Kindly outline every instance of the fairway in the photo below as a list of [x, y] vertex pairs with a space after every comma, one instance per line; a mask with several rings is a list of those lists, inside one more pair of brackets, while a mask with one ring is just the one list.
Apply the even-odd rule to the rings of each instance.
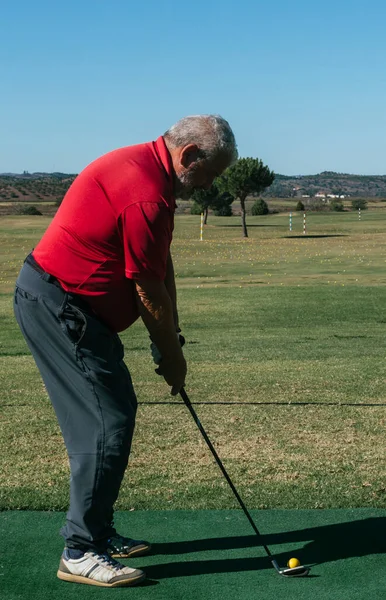
[[[188, 362], [187, 390], [204, 425], [251, 508], [287, 508], [386, 507], [384, 433], [386, 395], [386, 316], [385, 285], [386, 210], [367, 211], [359, 222], [356, 213], [308, 215], [308, 236], [297, 235], [296, 227], [301, 226], [301, 215], [295, 215], [292, 236], [288, 230], [288, 215], [248, 218], [250, 238], [242, 239], [238, 218], [210, 218], [201, 243], [199, 239], [199, 217], [177, 216], [173, 250], [178, 285], [181, 325], [187, 341], [185, 352]], [[45, 217], [17, 217], [1, 219], [1, 381], [2, 421], [1, 508], [66, 509], [68, 489], [68, 464], [57, 423], [40, 377], [12, 315], [12, 288], [23, 258], [36, 243], [50, 221]], [[170, 396], [164, 383], [156, 377], [148, 348], [148, 337], [140, 321], [122, 335], [140, 406], [132, 456], [118, 504], [120, 509], [199, 508], [231, 508], [235, 504], [183, 404]]]
[[[337, 562], [351, 580], [349, 598], [361, 598], [355, 587], [364, 584], [367, 567], [380, 571], [378, 554], [385, 549], [365, 541], [361, 563], [358, 545], [353, 554], [321, 559], [320, 548], [313, 554], [304, 535], [279, 536], [292, 528], [327, 530], [334, 548], [342, 530], [327, 523], [347, 522], [348, 535], [356, 537], [356, 519], [380, 519], [372, 530], [384, 523], [386, 504], [385, 416], [386, 402], [386, 259], [386, 209], [365, 211], [360, 222], [356, 213], [307, 215], [307, 235], [302, 234], [301, 215], [294, 215], [292, 234], [288, 228], [288, 214], [248, 217], [249, 239], [242, 239], [239, 218], [210, 218], [200, 243], [200, 217], [177, 215], [172, 250], [175, 264], [182, 331], [186, 338], [185, 354], [188, 364], [187, 392], [202, 422], [248, 508], [262, 510], [254, 513], [264, 532], [279, 535], [264, 541], [279, 545], [279, 552], [301, 549], [296, 554], [306, 562], [324, 563], [312, 570], [325, 582], [311, 587], [311, 581], [284, 582], [263, 565], [263, 550], [238, 537], [252, 535], [247, 524], [222, 476], [180, 398], [171, 398], [165, 383], [154, 374], [145, 327], [139, 322], [121, 335], [139, 402], [138, 419], [130, 462], [117, 505], [123, 520], [133, 518], [136, 527], [149, 522], [158, 544], [174, 543], [182, 587], [174, 588], [174, 574], [162, 564], [171, 558], [160, 556], [135, 564], [147, 566], [149, 578], [163, 583], [150, 589], [153, 598], [193, 597], [192, 580], [203, 598], [208, 577], [212, 598], [233, 590], [242, 598], [250, 598], [251, 587], [263, 585], [268, 599], [284, 595], [288, 598], [324, 598], [326, 580], [335, 576], [336, 597], [343, 598], [346, 581], [339, 582]], [[12, 289], [24, 257], [36, 244], [50, 221], [48, 217], [1, 217], [0, 308], [1, 330], [0, 353], [1, 419], [0, 509], [66, 511], [68, 504], [68, 462], [57, 422], [37, 369], [12, 315]], [[53, 578], [62, 543], [56, 534], [62, 514], [46, 514], [48, 531], [37, 513], [2, 513], [4, 530], [23, 543], [18, 528], [30, 529], [29, 542], [33, 543], [32, 528], [49, 540], [51, 570], [46, 589], [60, 599], [59, 590], [87, 597], [100, 591], [62, 585]], [[226, 540], [199, 544], [199, 552], [185, 568], [184, 541], [208, 538]], [[135, 595], [148, 598], [150, 588], [136, 589]], [[379, 597], [379, 578], [371, 598]], [[7, 595], [7, 599], [25, 597], [16, 593]], [[327, 552], [327, 537], [323, 536], [323, 552]], [[360, 527], [361, 540], [367, 533]]]

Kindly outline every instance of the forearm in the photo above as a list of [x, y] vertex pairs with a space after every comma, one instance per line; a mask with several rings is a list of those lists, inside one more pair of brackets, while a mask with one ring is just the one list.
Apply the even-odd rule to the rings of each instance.
[[183, 356], [180, 344], [176, 335], [176, 328], [174, 314], [173, 303], [168, 291], [165, 283], [156, 281], [144, 281], [136, 281], [136, 288], [140, 315], [145, 325], [149, 332], [150, 337], [157, 347], [163, 359], [167, 361], [177, 361], [183, 359]]
[[173, 317], [175, 326], [175, 330], [179, 331], [179, 322], [177, 306], [177, 296], [175, 280], [174, 268], [172, 258], [170, 252], [169, 253], [167, 263], [166, 272], [166, 276], [164, 281], [166, 289], [169, 295], [172, 305]]

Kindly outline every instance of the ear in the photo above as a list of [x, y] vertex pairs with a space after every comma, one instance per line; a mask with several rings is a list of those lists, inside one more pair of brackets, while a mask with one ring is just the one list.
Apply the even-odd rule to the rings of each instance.
[[189, 144], [182, 149], [180, 156], [180, 162], [183, 167], [187, 168], [198, 160], [200, 153], [198, 146], [195, 144]]

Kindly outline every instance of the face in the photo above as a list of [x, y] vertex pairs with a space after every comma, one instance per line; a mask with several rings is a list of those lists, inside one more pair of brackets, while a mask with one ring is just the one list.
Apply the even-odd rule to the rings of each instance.
[[200, 157], [199, 149], [195, 145], [191, 145], [184, 148], [176, 149], [181, 151], [172, 159], [176, 177], [176, 196], [182, 199], [190, 199], [192, 192], [196, 189], [209, 189], [213, 183], [214, 179], [220, 175], [229, 165], [229, 161], [228, 157], [220, 156], [211, 161], [203, 160], [198, 160]]

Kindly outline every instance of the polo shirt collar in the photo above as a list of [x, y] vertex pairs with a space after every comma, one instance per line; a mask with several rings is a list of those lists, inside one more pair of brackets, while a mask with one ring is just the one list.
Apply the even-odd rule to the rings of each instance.
[[164, 140], [163, 136], [160, 136], [153, 144], [155, 152], [161, 164], [165, 171], [168, 181], [170, 185], [170, 192], [171, 204], [174, 209], [176, 207], [174, 193], [174, 171], [171, 156], [167, 147]]

